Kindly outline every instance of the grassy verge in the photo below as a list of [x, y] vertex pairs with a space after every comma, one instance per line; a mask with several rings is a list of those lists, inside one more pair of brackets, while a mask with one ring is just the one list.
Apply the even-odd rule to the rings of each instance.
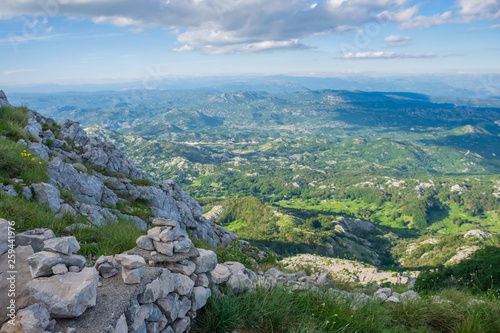
[[48, 178], [46, 170], [47, 164], [44, 160], [33, 156], [27, 151], [25, 146], [8, 140], [0, 140], [0, 181], [5, 183], [11, 178], [23, 179], [24, 183], [28, 185], [32, 183], [47, 182]]
[[[0, 217], [12, 221], [16, 221], [16, 233], [20, 233], [28, 230], [39, 228], [48, 228], [54, 231], [57, 236], [64, 236], [71, 235], [75, 236], [80, 243], [81, 248], [78, 254], [82, 255], [92, 260], [102, 255], [111, 255], [123, 252], [136, 246], [135, 242], [138, 237], [144, 234], [134, 224], [120, 219], [117, 223], [110, 223], [106, 225], [98, 226], [89, 225], [85, 219], [79, 215], [66, 214], [60, 219], [49, 209], [43, 205], [33, 201], [28, 201], [18, 197], [15, 198], [7, 195], [0, 195]], [[64, 229], [75, 223], [87, 225], [89, 227], [76, 228], [69, 232]]]
[[282, 287], [274, 287], [270, 289], [258, 288], [254, 292], [233, 296], [211, 297], [197, 319], [196, 332], [216, 332], [220, 333], [238, 330], [245, 332], [500, 332], [500, 302], [497, 298], [472, 296], [469, 292], [451, 289], [445, 290], [437, 295], [448, 301], [440, 303], [433, 301], [431, 295], [423, 295], [422, 299], [400, 304], [381, 304], [375, 301], [370, 301], [364, 306], [359, 306], [354, 299], [348, 300], [315, 292], [310, 290], [290, 292]]

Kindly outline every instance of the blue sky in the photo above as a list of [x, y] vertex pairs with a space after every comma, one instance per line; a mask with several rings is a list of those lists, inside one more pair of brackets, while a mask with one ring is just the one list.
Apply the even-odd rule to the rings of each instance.
[[399, 0], [140, 0], [1, 0], [0, 5], [0, 86], [52, 83], [64, 84], [114, 82], [159, 78], [213, 75], [272, 74], [330, 76], [349, 74], [381, 75], [483, 73], [500, 73], [500, 0], [413, 1]]

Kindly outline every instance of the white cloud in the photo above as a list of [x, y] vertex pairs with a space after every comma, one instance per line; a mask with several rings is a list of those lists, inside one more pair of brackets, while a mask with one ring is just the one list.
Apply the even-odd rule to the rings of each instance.
[[460, 8], [458, 14], [462, 16], [467, 20], [477, 19], [482, 20], [484, 19], [489, 20], [496, 20], [500, 19], [500, 0], [458, 0], [455, 5]]
[[128, 31], [134, 34], [139, 34], [143, 32], [144, 32], [144, 28], [140, 27], [136, 27], [138, 28], [131, 28], [127, 29], [130, 30]]
[[37, 71], [37, 69], [18, 69], [16, 70], [9, 70], [4, 72], [5, 77], [6, 76], [14, 74], [21, 73]]
[[194, 48], [192, 46], [186, 45], [185, 45], [181, 46], [182, 47], [172, 49], [171, 51], [176, 52], [181, 52], [192, 51]]
[[[269, 50], [290, 49], [298, 49], [306, 47], [300, 41], [301, 39], [324, 34], [352, 32], [367, 23], [374, 21], [377, 14], [390, 10], [395, 12], [402, 18], [412, 15], [415, 9], [406, 10], [407, 0], [325, 0], [321, 1], [301, 0], [143, 0], [58, 0], [58, 5], [49, 16], [68, 16], [90, 19], [97, 24], [105, 24], [132, 28], [161, 26], [176, 29], [179, 44], [190, 46], [194, 50], [213, 53], [228, 52], [265, 52]], [[2, 0], [0, 7], [0, 19], [23, 15], [32, 15], [43, 11], [40, 0]], [[187, 50], [186, 46], [178, 49]]]
[[384, 41], [388, 43], [387, 47], [400, 47], [405, 46], [410, 44], [412, 40], [412, 37], [408, 36], [391, 35], [384, 38]]
[[382, 51], [376, 51], [372, 52], [356, 52], [348, 53], [339, 58], [344, 59], [358, 60], [367, 59], [399, 59], [420, 58], [435, 58], [437, 55], [434, 53], [420, 54], [422, 53], [402, 53]]
[[429, 28], [433, 26], [440, 25], [447, 23], [449, 23], [452, 15], [452, 11], [448, 11], [441, 14], [437, 14], [429, 17], [427, 16], [418, 16], [411, 19], [407, 21], [403, 22], [399, 25], [399, 28], [404, 30], [417, 28], [420, 29], [425, 28]]

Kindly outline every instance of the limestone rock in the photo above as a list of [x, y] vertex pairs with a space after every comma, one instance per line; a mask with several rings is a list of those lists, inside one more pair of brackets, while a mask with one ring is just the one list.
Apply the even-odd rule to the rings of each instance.
[[122, 278], [124, 283], [127, 284], [136, 284], [140, 283], [143, 273], [143, 267], [141, 267], [134, 269], [128, 269], [124, 267], [122, 267]]
[[[26, 287], [26, 286], [32, 278], [28, 263], [28, 259], [33, 253], [31, 246], [18, 246], [16, 249], [16, 271], [17, 271], [15, 284], [16, 288], [16, 309], [20, 309], [34, 303]], [[11, 269], [9, 267], [8, 256], [7, 252], [0, 257], [0, 295], [4, 295], [0, 299], [0, 323], [3, 322], [9, 312], [7, 308], [9, 305], [10, 300], [7, 296], [11, 281], [7, 279], [12, 275], [8, 273]]]
[[181, 237], [175, 245], [174, 247], [174, 251], [177, 253], [188, 253], [192, 245], [192, 243], [190, 239], [186, 237]]
[[285, 278], [284, 277], [284, 273], [275, 268], [271, 268], [264, 274], [267, 276], [271, 276], [277, 279], [281, 277]]
[[173, 324], [172, 327], [174, 331], [174, 333], [181, 333], [188, 332], [190, 325], [190, 318], [188, 317], [185, 318], [176, 320]]
[[23, 246], [30, 245], [35, 253], [42, 250], [45, 244], [45, 241], [56, 237], [52, 230], [48, 229], [36, 229], [34, 230], [30, 230], [16, 235], [16, 246]]
[[154, 227], [156, 228], [149, 229], [147, 233], [147, 237], [154, 241], [159, 242], [161, 241], [160, 236], [160, 235], [162, 231], [161, 227]]
[[165, 264], [168, 269], [173, 273], [179, 273], [184, 275], [189, 276], [195, 272], [196, 267], [195, 263], [189, 260], [184, 260], [183, 262], [179, 263], [167, 263]]
[[190, 296], [194, 287], [194, 281], [193, 281], [188, 277], [184, 275], [180, 274], [175, 274], [176, 280], [180, 281], [179, 282], [176, 289], [175, 288], [175, 292], [182, 296], [183, 295]]
[[380, 288], [382, 289], [378, 289], [375, 293], [375, 294], [379, 294], [382, 293], [386, 295], [388, 297], [390, 297], [392, 293], [392, 292], [391, 288]]
[[160, 299], [155, 303], [160, 307], [161, 310], [165, 315], [167, 319], [171, 322], [175, 321], [178, 317], [179, 311], [180, 311], [181, 303], [179, 300], [179, 296], [176, 293], [172, 293]]
[[111, 333], [128, 333], [128, 328], [125, 315], [123, 314], [122, 314], [117, 321], [117, 322], [114, 329]]
[[201, 273], [210, 272], [214, 270], [217, 265], [217, 255], [213, 251], [201, 249], [198, 249], [200, 253], [200, 256], [196, 258], [195, 259], [194, 261], [196, 265], [196, 268], [195, 273]]
[[140, 248], [149, 251], [154, 251], [155, 249], [153, 242], [148, 236], [140, 236], [136, 241], [136, 245]]
[[48, 276], [52, 275], [52, 267], [58, 264], [63, 264], [67, 266], [77, 266], [81, 268], [86, 264], [86, 260], [83, 256], [77, 255], [70, 255], [70, 256], [57, 253], [49, 252], [45, 251], [41, 251], [34, 254], [28, 258], [28, 262], [30, 266], [30, 270], [33, 278]]
[[246, 267], [242, 264], [238, 262], [224, 262], [222, 265], [226, 267], [230, 270], [231, 274], [235, 274], [240, 271], [243, 271], [245, 268]]
[[4, 90], [0, 90], [0, 107], [5, 106], [11, 106], [11, 105], [8, 100], [7, 97], [3, 91]]
[[60, 193], [58, 189], [51, 185], [46, 183], [41, 183], [37, 184], [32, 184], [31, 186], [34, 192], [35, 197], [37, 201], [48, 206], [53, 212], [58, 212], [60, 208]]
[[209, 288], [199, 287], [194, 287], [193, 290], [193, 298], [191, 310], [196, 311], [203, 307], [206, 303], [211, 294], [210, 290]]
[[231, 271], [225, 266], [221, 264], [217, 264], [215, 268], [211, 273], [212, 282], [215, 284], [221, 284], [229, 280], [229, 279], [231, 275]]
[[44, 160], [49, 160], [49, 155], [50, 151], [48, 147], [42, 143], [30, 142], [28, 142], [28, 151], [32, 154], [39, 157]]
[[152, 222], [155, 226], [165, 226], [176, 227], [177, 225], [177, 221], [165, 218], [157, 217], [159, 218], [155, 218]]
[[28, 283], [28, 288], [32, 296], [40, 302], [44, 303], [53, 318], [72, 318], [77, 317], [84, 313], [87, 308], [95, 306], [96, 302], [96, 294], [99, 277], [98, 272], [93, 268], [84, 268], [80, 273], [69, 273], [62, 275], [57, 275], [47, 278], [35, 279]]
[[162, 273], [158, 279], [159, 279], [161, 292], [159, 297], [165, 297], [176, 289], [176, 279], [174, 275], [168, 269], [164, 269]]
[[74, 236], [69, 237], [65, 237], [53, 238], [45, 241], [44, 250], [48, 251], [53, 252], [69, 255], [79, 252], [80, 247], [78, 242]]
[[50, 315], [46, 308], [44, 304], [38, 303], [30, 306], [26, 308], [22, 309], [17, 312], [14, 324], [12, 324], [9, 322], [4, 325], [0, 331], [2, 333], [13, 333], [17, 332], [26, 333], [43, 333], [49, 324], [50, 319]]
[[242, 271], [238, 271], [238, 272], [232, 275], [228, 281], [228, 285], [230, 286], [230, 292], [233, 294], [238, 294], [252, 289], [252, 283], [248, 276]]
[[210, 280], [207, 274], [203, 273], [199, 273], [195, 282], [195, 286], [198, 287], [203, 287], [208, 288], [210, 285]]
[[191, 308], [192, 304], [189, 298], [185, 296], [182, 296], [179, 298], [180, 302], [180, 307], [179, 311], [178, 318], [184, 318], [188, 312]]
[[9, 223], [7, 220], [0, 218], [0, 256], [7, 252], [8, 248], [8, 237]]
[[143, 304], [155, 302], [159, 297], [161, 294], [161, 287], [160, 280], [156, 279], [147, 285], [143, 294], [139, 295], [138, 299], [139, 303]]
[[157, 241], [153, 241], [154, 247], [156, 250], [158, 252], [164, 255], [169, 256], [173, 256], [174, 252], [174, 245], [172, 242], [168, 243], [159, 242]]
[[57, 264], [51, 268], [53, 274], [56, 275], [62, 275], [67, 273], [68, 272], [68, 268], [63, 264]]
[[115, 259], [124, 267], [128, 269], [134, 269], [138, 268], [143, 267], [147, 264], [146, 263], [143, 257], [137, 255], [119, 254], [120, 255], [115, 255]]

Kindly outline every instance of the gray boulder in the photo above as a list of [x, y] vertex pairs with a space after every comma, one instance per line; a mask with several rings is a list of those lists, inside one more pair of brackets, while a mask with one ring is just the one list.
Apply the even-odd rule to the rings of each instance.
[[28, 142], [28, 151], [32, 154], [39, 157], [44, 160], [49, 160], [50, 156], [49, 155], [50, 151], [48, 147], [42, 143]]
[[11, 106], [11, 105], [8, 100], [7, 97], [3, 91], [4, 90], [0, 90], [0, 107], [5, 106]]
[[80, 248], [80, 246], [78, 242], [74, 236], [68, 236], [70, 237], [65, 237], [53, 238], [45, 241], [44, 250], [68, 255], [74, 254], [78, 252]]
[[252, 289], [252, 283], [249, 277], [242, 271], [238, 271], [238, 272], [232, 275], [231, 276], [227, 282], [230, 288], [230, 292], [233, 294], [238, 294]]
[[85, 264], [86, 260], [83, 256], [77, 255], [64, 255], [59, 253], [55, 253], [46, 251], [42, 251], [34, 254], [29, 257], [28, 261], [30, 268], [31, 273], [33, 278], [50, 276], [53, 274], [52, 267], [58, 264], [63, 264], [68, 267], [72, 266], [76, 266], [81, 269]]
[[25, 308], [18, 311], [15, 318], [14, 323], [10, 323], [10, 321], [3, 326], [0, 332], [5, 333], [15, 332], [28, 333], [43, 333], [49, 325], [50, 321], [50, 315], [45, 305], [41, 303], [37, 303]]
[[35, 229], [20, 233], [15, 236], [16, 246], [25, 246], [30, 245], [35, 253], [42, 250], [45, 244], [45, 241], [56, 237], [52, 230], [48, 229]]
[[50, 184], [44, 183], [39, 183], [37, 184], [32, 184], [31, 187], [33, 189], [36, 200], [41, 203], [46, 205], [54, 212], [58, 212], [60, 208], [60, 191]]
[[8, 239], [9, 223], [7, 220], [0, 218], [0, 256], [7, 252], [8, 248]]
[[192, 306], [191, 311], [196, 311], [203, 307], [207, 302], [208, 298], [210, 297], [211, 293], [209, 288], [199, 287], [195, 287], [193, 288], [192, 299]]
[[176, 284], [177, 286], [175, 290], [176, 293], [182, 296], [183, 295], [190, 296], [193, 290], [194, 286], [194, 281], [192, 281], [189, 277], [182, 274], [174, 274], [177, 281]]
[[225, 266], [221, 264], [217, 264], [213, 271], [211, 273], [211, 278], [213, 283], [218, 285], [228, 281], [231, 275], [231, 271]]
[[[15, 285], [16, 293], [15, 297], [16, 303], [15, 305], [17, 309], [23, 308], [34, 303], [26, 287], [26, 285], [33, 279], [32, 277], [28, 263], [28, 259], [33, 253], [31, 246], [18, 246], [16, 249], [16, 274]], [[0, 257], [0, 295], [4, 295], [0, 299], [0, 323], [6, 319], [9, 312], [8, 308], [10, 300], [7, 296], [11, 280], [7, 279], [11, 276], [8, 272], [12, 270], [9, 266], [8, 254], [6, 253]]]
[[200, 253], [200, 256], [196, 258], [195, 259], [194, 261], [196, 265], [196, 268], [195, 273], [201, 273], [210, 272], [214, 270], [217, 265], [217, 255], [213, 251], [201, 249], [198, 249]]
[[47, 278], [35, 279], [28, 283], [28, 288], [32, 296], [40, 302], [44, 303], [53, 318], [72, 318], [77, 317], [84, 313], [88, 307], [92, 307], [96, 305], [96, 294], [99, 277], [98, 272], [93, 268], [84, 268], [80, 273], [69, 273], [62, 275], [57, 275]]

